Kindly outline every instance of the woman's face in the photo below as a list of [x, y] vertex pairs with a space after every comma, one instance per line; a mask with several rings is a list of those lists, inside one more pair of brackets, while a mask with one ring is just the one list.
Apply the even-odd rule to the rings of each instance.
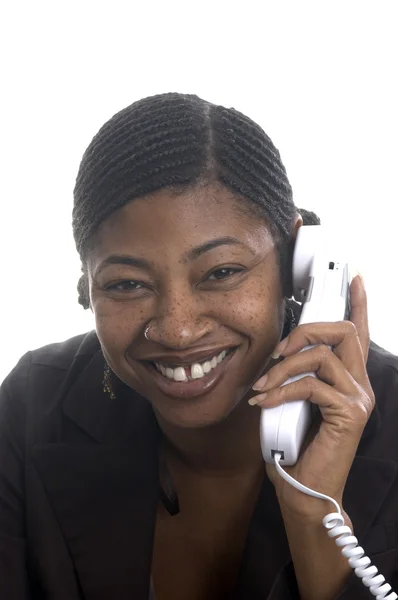
[[[107, 362], [119, 378], [149, 400], [157, 414], [171, 424], [191, 428], [207, 426], [224, 420], [249, 391], [253, 383], [263, 372], [280, 337], [283, 324], [284, 310], [282, 287], [274, 242], [263, 221], [239, 211], [237, 203], [225, 187], [215, 186], [174, 194], [165, 189], [133, 201], [112, 215], [101, 227], [96, 236], [95, 247], [88, 261], [91, 306], [95, 316], [97, 333]], [[149, 324], [148, 341], [143, 333]]]

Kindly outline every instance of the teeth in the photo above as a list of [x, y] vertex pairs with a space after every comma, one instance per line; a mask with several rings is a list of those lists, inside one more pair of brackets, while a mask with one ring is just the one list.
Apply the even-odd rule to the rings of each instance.
[[226, 352], [227, 351], [223, 351], [218, 357], [217, 355], [217, 363], [219, 363], [225, 358]]
[[198, 379], [203, 377], [204, 375], [204, 371], [202, 367], [199, 363], [194, 363], [191, 367], [191, 375], [192, 379]]
[[163, 365], [160, 363], [155, 363], [157, 370], [161, 372], [165, 377], [179, 382], [202, 378], [213, 369], [226, 357], [227, 353], [226, 351], [222, 351], [218, 356], [214, 356], [211, 360], [208, 360], [201, 364], [199, 363], [194, 363], [189, 367], [191, 375], [187, 377], [186, 372], [184, 367], [178, 367], [174, 369]]
[[177, 381], [186, 381], [187, 379], [187, 378], [184, 367], [179, 367], [175, 369], [174, 370], [174, 379]]

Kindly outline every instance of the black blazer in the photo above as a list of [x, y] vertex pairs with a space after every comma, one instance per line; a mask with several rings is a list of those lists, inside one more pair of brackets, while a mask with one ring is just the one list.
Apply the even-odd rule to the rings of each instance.
[[[26, 354], [2, 384], [0, 402], [0, 598], [6, 600], [148, 600], [154, 528], [159, 494], [158, 453], [159, 430], [150, 403], [119, 381], [115, 382], [117, 399], [112, 401], [103, 391], [102, 382], [104, 360], [95, 331]], [[346, 485], [343, 506], [353, 522], [355, 533], [373, 562], [398, 592], [398, 358], [372, 343], [367, 367], [378, 403], [366, 427]], [[234, 600], [285, 600], [299, 598], [291, 559], [277, 500], [272, 486], [266, 476], [251, 523]], [[353, 573], [346, 586], [337, 597], [342, 600], [358, 600], [373, 597]], [[332, 508], [325, 503], [325, 514]]]

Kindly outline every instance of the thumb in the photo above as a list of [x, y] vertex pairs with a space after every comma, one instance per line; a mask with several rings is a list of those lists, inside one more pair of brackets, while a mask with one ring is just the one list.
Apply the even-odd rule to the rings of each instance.
[[363, 278], [359, 273], [352, 281], [350, 287], [350, 303], [351, 307], [350, 314], [350, 321], [355, 324], [363, 353], [365, 362], [366, 363], [368, 356], [370, 340], [368, 316], [367, 297]]

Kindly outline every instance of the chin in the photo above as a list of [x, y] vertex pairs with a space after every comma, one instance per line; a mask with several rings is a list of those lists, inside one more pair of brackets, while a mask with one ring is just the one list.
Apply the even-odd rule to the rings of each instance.
[[216, 426], [227, 420], [239, 404], [239, 400], [232, 404], [229, 396], [229, 400], [221, 403], [219, 398], [209, 398], [205, 400], [199, 398], [194, 402], [175, 402], [170, 405], [165, 402], [152, 402], [152, 406], [156, 415], [159, 420], [166, 422], [170, 425], [185, 429], [201, 429]]

